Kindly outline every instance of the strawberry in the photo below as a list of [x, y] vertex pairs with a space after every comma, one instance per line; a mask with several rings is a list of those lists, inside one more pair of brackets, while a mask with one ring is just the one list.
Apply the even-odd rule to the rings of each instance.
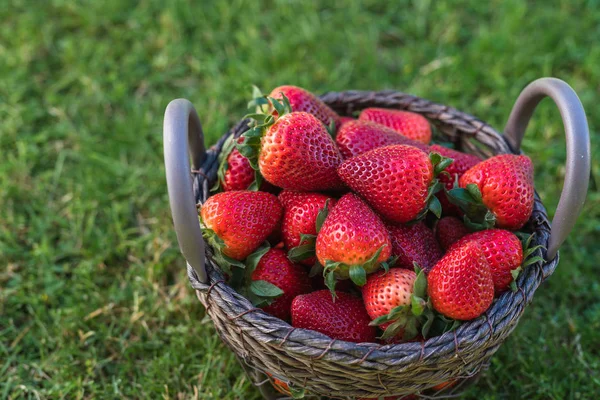
[[[417, 336], [421, 323], [417, 316], [422, 314], [425, 305], [426, 283], [426, 278], [421, 270], [418, 275], [413, 271], [400, 268], [393, 268], [388, 271], [381, 271], [369, 276], [366, 283], [362, 288], [362, 295], [366, 310], [372, 320], [371, 325], [376, 325], [385, 331], [381, 339], [396, 342], [395, 337], [404, 341], [413, 339]], [[420, 312], [414, 312], [412, 303], [415, 302], [415, 307], [420, 307]]]
[[513, 279], [512, 271], [519, 270], [524, 260], [523, 248], [521, 242], [517, 236], [511, 232], [500, 229], [491, 229], [477, 232], [467, 235], [452, 246], [459, 246], [468, 241], [476, 241], [480, 246], [489, 265], [493, 281], [496, 294], [500, 294], [508, 289]]
[[455, 217], [450, 216], [439, 219], [435, 226], [435, 235], [438, 242], [444, 250], [448, 250], [451, 245], [469, 233], [462, 221]]
[[[282, 236], [286, 249], [292, 249], [303, 244], [302, 250], [308, 251], [299, 258], [295, 259], [291, 255], [292, 259], [306, 265], [313, 266], [316, 260], [314, 256], [314, 245], [318, 229], [322, 223], [326, 215], [323, 215], [318, 225], [317, 220], [320, 212], [326, 208], [329, 209], [335, 205], [336, 200], [328, 196], [317, 193], [292, 192], [284, 190], [279, 196], [280, 200], [284, 207], [282, 223]], [[301, 240], [301, 236], [305, 238], [305, 240]], [[307, 256], [310, 252], [312, 256]]]
[[428, 146], [399, 134], [392, 129], [385, 126], [368, 121], [358, 120], [354, 120], [344, 124], [339, 130], [336, 136], [336, 142], [341, 153], [344, 158], [350, 158], [354, 156], [376, 148], [396, 144], [402, 144], [414, 146], [428, 153]]
[[341, 124], [341, 117], [321, 100], [317, 96], [302, 88], [289, 85], [281, 86], [274, 89], [269, 96], [280, 101], [283, 100], [282, 94], [288, 99], [291, 106], [292, 111], [297, 112], [306, 112], [312, 114], [321, 121], [324, 125], [328, 127], [333, 123], [339, 127]]
[[[470, 154], [463, 153], [459, 151], [451, 149], [436, 144], [431, 146], [430, 147], [430, 152], [435, 152], [445, 157], [453, 159], [453, 162], [445, 170], [446, 174], [439, 174], [439, 181], [444, 184], [445, 190], [453, 190], [456, 181], [469, 169], [482, 161], [477, 156]], [[437, 196], [441, 203], [444, 214], [449, 215], [462, 216], [460, 209], [449, 201], [445, 191], [440, 191]]]
[[289, 385], [285, 382], [281, 380], [274, 377], [271, 373], [267, 372], [265, 372], [271, 379], [271, 383], [274, 389], [278, 391], [278, 392], [287, 396], [291, 396], [291, 393]]
[[369, 325], [370, 319], [360, 298], [344, 292], [338, 292], [335, 302], [328, 290], [322, 290], [298, 296], [293, 300], [291, 308], [291, 320], [294, 327], [314, 330], [322, 333], [334, 339], [359, 343], [375, 341], [376, 329]]
[[495, 156], [479, 163], [464, 173], [459, 181], [460, 187], [448, 192], [449, 200], [460, 207], [465, 213], [465, 222], [477, 229], [493, 227], [495, 225], [500, 228], [512, 230], [517, 230], [524, 226], [532, 214], [534, 199], [533, 165], [529, 157], [522, 155], [503, 154]]
[[478, 317], [486, 311], [492, 303], [494, 295], [494, 285], [489, 265], [479, 244], [475, 241], [467, 241], [459, 246], [453, 246], [438, 262], [433, 268], [427, 277], [428, 285], [427, 291], [434, 309], [443, 315], [456, 320], [470, 320]]
[[359, 120], [371, 121], [388, 127], [409, 138], [422, 143], [427, 144], [431, 141], [432, 133], [428, 120], [424, 117], [418, 114], [410, 112], [380, 108], [366, 108], [359, 114]]
[[335, 172], [342, 160], [340, 153], [324, 125], [314, 115], [304, 112], [291, 112], [291, 107], [285, 96], [282, 103], [273, 98], [269, 98], [270, 103], [275, 107], [277, 118], [272, 114], [254, 114], [250, 116], [256, 119], [255, 126], [243, 134], [244, 143], [238, 146], [239, 151], [248, 158], [252, 167], [259, 170], [263, 177], [273, 185], [286, 189], [306, 191], [317, 191], [343, 188], [343, 184]]
[[[413, 288], [417, 276], [414, 271], [401, 268], [392, 268], [388, 271], [380, 271], [369, 276], [366, 283], [361, 289], [365, 307], [372, 320], [388, 314], [394, 308], [400, 305], [405, 306], [410, 305]], [[381, 329], [385, 329], [391, 323], [387, 322], [381, 325]]]
[[260, 190], [274, 193], [277, 189], [267, 182], [261, 180], [261, 178], [256, 176], [259, 173], [252, 168], [247, 158], [243, 156], [235, 146], [235, 143], [243, 143], [243, 138], [236, 139], [231, 135], [224, 145], [219, 157], [218, 179], [216, 189], [220, 186], [224, 191], [241, 190], [258, 190], [258, 186], [255, 186], [257, 181], [261, 181]]
[[377, 212], [390, 221], [398, 223], [404, 223], [423, 218], [429, 209], [439, 217], [442, 208], [434, 194], [442, 188], [438, 181], [434, 179], [452, 160], [443, 158], [437, 154], [433, 153], [429, 157], [422, 151], [414, 147], [405, 145], [392, 145], [374, 149], [344, 161], [338, 168], [338, 173], [342, 180], [354, 191], [361, 195]]
[[443, 253], [432, 232], [423, 222], [410, 225], [390, 224], [387, 225], [392, 243], [392, 255], [398, 257], [397, 266], [413, 270], [415, 262], [421, 268], [428, 272], [442, 256]]
[[432, 390], [437, 391], [441, 391], [445, 389], [448, 389], [453, 387], [458, 383], [458, 379], [453, 379], [446, 381], [436, 385], [431, 388]]
[[388, 233], [382, 221], [358, 196], [353, 193], [349, 193], [340, 198], [325, 220], [318, 234], [316, 242], [316, 254], [319, 261], [324, 267], [324, 274], [328, 286], [333, 292], [335, 285], [335, 278], [344, 279], [350, 279], [360, 287], [366, 283], [366, 275], [375, 271], [381, 263], [390, 257], [392, 247]]
[[[293, 299], [297, 296], [311, 291], [311, 283], [307, 273], [303, 267], [290, 261], [287, 257], [285, 251], [278, 249], [270, 249], [261, 257], [251, 275], [251, 280], [250, 289], [255, 296], [262, 297], [266, 297], [274, 300], [261, 305], [263, 310], [282, 320], [288, 320], [290, 317], [290, 308]], [[272, 291], [274, 288], [269, 286], [274, 286], [278, 290]], [[265, 285], [266, 282], [272, 285]]]
[[277, 226], [281, 218], [282, 208], [276, 196], [267, 192], [243, 191], [230, 191], [220, 193], [208, 198], [201, 208], [200, 213], [204, 236], [212, 246], [218, 248], [223, 255], [234, 260], [243, 260], [261, 245]]

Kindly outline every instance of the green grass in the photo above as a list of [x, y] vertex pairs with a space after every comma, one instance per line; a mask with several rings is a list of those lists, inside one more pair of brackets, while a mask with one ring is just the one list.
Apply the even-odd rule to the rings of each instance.
[[[592, 134], [593, 154], [598, 154], [600, 118], [597, 105], [600, 86], [600, 3], [596, 1], [452, 1], [350, 2], [334, 6], [305, 1], [131, 1], [113, 0], [98, 2], [55, 0], [44, 2], [9, 0], [0, 9], [0, 228], [0, 398], [160, 398], [251, 399], [259, 397], [229, 351], [222, 346], [188, 283], [169, 215], [162, 156], [162, 115], [169, 100], [185, 96], [195, 104], [211, 144], [244, 114], [252, 82], [267, 90], [280, 84], [294, 83], [319, 93], [331, 90], [394, 88], [468, 111], [501, 130], [519, 91], [529, 82], [544, 75], [563, 78], [575, 88], [586, 108]], [[483, 379], [465, 397], [471, 399], [590, 399], [600, 392], [600, 246], [600, 194], [591, 188], [582, 217], [562, 250], [562, 261], [556, 273], [540, 289], [515, 332], [497, 354]], [[564, 178], [565, 144], [559, 113], [548, 99], [537, 110], [522, 146], [536, 164], [536, 186], [551, 214], [555, 208]]]

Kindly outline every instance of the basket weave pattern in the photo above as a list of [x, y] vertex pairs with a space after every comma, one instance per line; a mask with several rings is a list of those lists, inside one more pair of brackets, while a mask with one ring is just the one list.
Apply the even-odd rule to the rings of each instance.
[[[371, 397], [401, 395], [420, 392], [428, 398], [426, 389], [452, 378], [465, 378], [464, 382], [431, 398], [450, 397], [459, 392], [471, 378], [487, 366], [491, 357], [516, 326], [525, 308], [532, 300], [535, 290], [555, 269], [558, 263], [558, 256], [550, 262], [530, 265], [517, 280], [518, 291], [503, 293], [481, 318], [462, 324], [457, 330], [430, 339], [423, 343], [417, 342], [394, 345], [358, 344], [335, 340], [317, 332], [294, 328], [287, 323], [257, 309], [250, 302], [228, 286], [213, 260], [213, 249], [206, 244], [208, 284], [201, 283], [192, 268], [188, 268], [188, 276], [222, 340], [238, 357], [257, 385], [269, 383], [259, 371], [267, 371], [312, 394], [340, 398]], [[349, 91], [338, 93], [328, 93], [321, 98], [341, 115], [350, 115], [355, 111], [370, 107], [380, 107], [400, 109], [418, 113], [426, 117], [448, 141], [455, 143], [458, 149], [484, 157], [513, 151], [501, 135], [483, 121], [455, 109], [395, 91], [366, 92], [362, 91]], [[204, 203], [217, 176], [218, 156], [228, 135], [240, 136], [247, 128], [247, 121], [241, 121], [211, 148], [201, 169], [193, 173], [193, 185], [197, 203]], [[535, 233], [534, 242], [547, 248], [551, 227], [545, 209], [536, 193], [533, 214], [526, 228]]]

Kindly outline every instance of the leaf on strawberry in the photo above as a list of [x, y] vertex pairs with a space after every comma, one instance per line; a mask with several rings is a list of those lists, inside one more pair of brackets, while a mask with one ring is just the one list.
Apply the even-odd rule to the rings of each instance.
[[329, 205], [330, 199], [327, 199], [323, 208], [319, 210], [316, 220], [315, 225], [317, 234], [319, 232], [321, 228], [329, 213]]
[[477, 185], [473, 184], [469, 184], [464, 188], [456, 187], [450, 190], [446, 190], [447, 197], [450, 202], [458, 207], [465, 213], [464, 220], [465, 225], [472, 231], [476, 231], [494, 228], [496, 221], [496, 217], [484, 204], [482, 200], [482, 195]]
[[[396, 336], [403, 331], [403, 340], [410, 340], [416, 337], [420, 331], [424, 331], [428, 332], [433, 322], [433, 313], [431, 304], [427, 297], [427, 280], [424, 271], [422, 271], [415, 262], [415, 271], [417, 276], [413, 285], [413, 292], [411, 296], [411, 304], [406, 306], [403, 305], [395, 307], [386, 315], [377, 318], [371, 322], [371, 326], [378, 326], [392, 322], [385, 330], [381, 338], [388, 339]], [[426, 323], [428, 327], [424, 327]]]
[[314, 265], [311, 268], [309, 273], [309, 277], [312, 278], [318, 275], [323, 275], [323, 267], [317, 260]]
[[247, 104], [248, 109], [253, 110], [258, 113], [267, 113], [270, 106], [270, 104], [267, 98], [257, 86], [252, 85], [253, 90], [252, 93], [252, 100]]
[[450, 332], [456, 329], [461, 325], [461, 321], [451, 319], [444, 316], [436, 312], [434, 319], [428, 332], [428, 337], [439, 336], [447, 332]]
[[291, 395], [293, 399], [303, 399], [305, 396], [305, 389], [296, 387], [294, 385], [290, 384], [288, 384], [288, 387]]
[[510, 283], [510, 287], [513, 292], [515, 292], [519, 289], [518, 288], [516, 284], [516, 281], [522, 270], [522, 267], [519, 267], [511, 271], [512, 280]]
[[451, 158], [445, 157], [440, 154], [432, 151], [429, 155], [430, 160], [434, 168], [434, 178], [437, 178], [440, 173], [444, 172], [446, 168], [452, 164], [454, 160]]
[[382, 262], [380, 266], [384, 269], [386, 273], [389, 272], [390, 267], [394, 266], [396, 263], [399, 257], [400, 256], [391, 256], [390, 258], [383, 262]]
[[[334, 302], [337, 296], [335, 290], [335, 288], [337, 280], [335, 276], [335, 274], [331, 267], [331, 265], [329, 265], [329, 269], [328, 271], [327, 266], [324, 267], [323, 274], [325, 282], [325, 284], [330, 291]], [[338, 264], [340, 263], [336, 263], [334, 264]]]
[[535, 234], [528, 234], [521, 232], [516, 232], [517, 238], [518, 236], [521, 241], [523, 249], [523, 260], [522, 265], [515, 269], [511, 271], [511, 274], [513, 279], [510, 284], [511, 290], [515, 293], [518, 289], [516, 285], [516, 281], [520, 273], [527, 267], [531, 265], [536, 263], [545, 261], [543, 257], [535, 254], [539, 250], [545, 247], [541, 245], [532, 246], [532, 241]]
[[[413, 223], [417, 223], [425, 218], [428, 212], [432, 212], [438, 219], [441, 217], [442, 209], [441, 203], [435, 195], [439, 192], [444, 189], [444, 185], [436, 178], [432, 182], [428, 189], [426, 200], [426, 207], [421, 211], [413, 222]], [[438, 154], [436, 153], [430, 153], [433, 154]]]
[[414, 265], [415, 269], [416, 277], [415, 281], [413, 285], [413, 295], [414, 295], [420, 298], [425, 298], [427, 295], [427, 279], [425, 274], [423, 270], [422, 270], [415, 261]]
[[352, 265], [349, 269], [349, 275], [352, 282], [358, 286], [364, 286], [366, 283], [366, 272], [364, 268], [362, 266], [358, 265]]
[[[288, 252], [288, 258], [292, 261], [297, 262], [305, 260], [316, 256], [315, 246], [317, 236], [310, 234], [300, 234], [300, 245], [292, 248]], [[318, 233], [329, 212], [329, 199], [327, 199], [323, 208], [319, 210], [315, 224], [317, 234]]]
[[288, 252], [288, 258], [292, 261], [297, 262], [305, 260], [316, 256], [315, 249], [316, 239], [316, 235], [304, 234], [300, 234], [300, 245], [292, 248]]
[[422, 320], [423, 322], [421, 328], [421, 335], [425, 338], [429, 338], [429, 333], [436, 317], [434, 312], [432, 308], [430, 300], [427, 301], [427, 306], [424, 310]]
[[246, 258], [245, 263], [248, 276], [249, 276], [253, 273], [261, 259], [271, 248], [268, 242], [265, 242], [256, 250]]
[[243, 269], [247, 268], [243, 262], [242, 262], [229, 257], [222, 253], [225, 246], [225, 242], [211, 229], [205, 227], [202, 222], [200, 217], [201, 228], [202, 234], [204, 238], [208, 243], [212, 247], [217, 250], [214, 255], [213, 258], [222, 271], [230, 275], [232, 274], [232, 266]]
[[263, 280], [257, 280], [255, 281], [251, 281], [249, 285], [249, 291], [248, 296], [254, 306], [258, 307], [262, 307], [270, 304], [279, 296], [283, 295], [283, 291], [279, 288], [271, 283]]

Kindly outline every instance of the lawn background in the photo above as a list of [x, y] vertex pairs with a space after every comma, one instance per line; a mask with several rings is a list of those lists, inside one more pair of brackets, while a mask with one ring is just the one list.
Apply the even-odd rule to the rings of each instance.
[[[190, 99], [197, 108], [210, 144], [243, 115], [253, 82], [266, 90], [281, 84], [297, 84], [318, 93], [334, 90], [395, 88], [472, 113], [501, 131], [520, 89], [542, 75], [563, 78], [575, 88], [587, 110], [592, 138], [592, 154], [598, 154], [600, 71], [600, 1], [402, 1], [378, 2], [240, 1], [47, 1], [5, 0], [0, 8], [0, 358], [0, 398], [157, 398], [254, 399], [258, 397], [229, 352], [221, 345], [188, 283], [169, 215], [162, 155], [162, 116], [168, 101], [181, 96]], [[481, 382], [465, 396], [470, 399], [593, 399], [600, 390], [600, 196], [593, 186], [580, 220], [562, 250], [560, 267], [538, 293], [512, 337], [501, 347]], [[564, 179], [565, 143], [559, 113], [548, 99], [537, 109], [522, 146], [536, 162], [536, 187], [552, 215]]]

